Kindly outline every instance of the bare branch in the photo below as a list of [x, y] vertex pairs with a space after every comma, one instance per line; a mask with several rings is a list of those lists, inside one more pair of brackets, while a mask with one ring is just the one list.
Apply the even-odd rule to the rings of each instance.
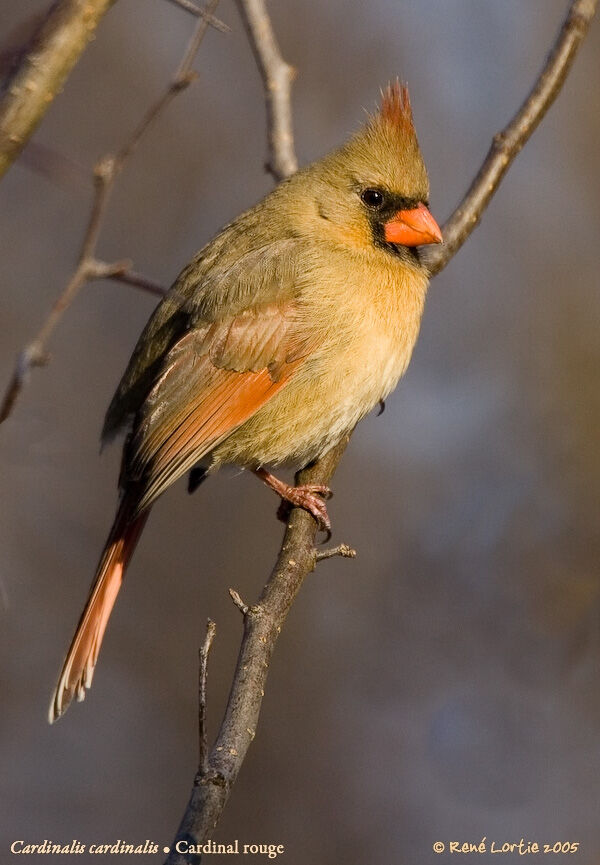
[[40, 122], [91, 38], [102, 18], [116, 0], [56, 0], [33, 37], [28, 51], [22, 57], [8, 84], [0, 105], [0, 179], [19, 154]]
[[558, 95], [568, 74], [578, 49], [589, 28], [597, 7], [597, 0], [574, 0], [542, 70], [529, 94], [509, 124], [500, 132], [495, 135], [486, 158], [460, 204], [442, 228], [444, 243], [430, 252], [426, 259], [431, 275], [435, 275], [442, 270], [461, 247], [473, 231], [511, 164], [530, 137]]
[[341, 544], [337, 546], [329, 549], [314, 552], [316, 562], [339, 556], [343, 558], [355, 558], [357, 554], [355, 550], [346, 544]]
[[229, 590], [229, 594], [234, 604], [240, 611], [244, 616], [248, 613], [249, 609], [248, 605], [246, 605], [238, 592], [235, 589], [231, 588]]
[[[123, 269], [107, 274], [106, 278], [133, 286], [156, 296], [162, 297], [169, 291], [166, 287], [143, 275], [138, 273], [128, 266]], [[130, 261], [126, 263], [130, 266]]]
[[208, 753], [206, 724], [207, 712], [207, 668], [209, 655], [216, 632], [216, 623], [209, 618], [207, 622], [205, 639], [203, 644], [199, 651], [199, 768], [201, 772], [205, 772], [207, 768], [207, 757]]
[[87, 261], [81, 261], [64, 290], [55, 302], [45, 322], [35, 338], [18, 355], [13, 375], [0, 407], [0, 423], [4, 422], [12, 412], [18, 397], [28, 380], [30, 373], [33, 368], [47, 365], [49, 358], [46, 348], [47, 340], [65, 311], [70, 305], [82, 286], [87, 280]]
[[236, 0], [263, 80], [267, 113], [269, 155], [266, 167], [278, 182], [295, 172], [298, 167], [293, 138], [291, 104], [291, 86], [295, 73], [294, 69], [283, 60], [273, 30], [265, 5], [264, 0]]
[[[286, 617], [305, 578], [315, 566], [314, 541], [317, 529], [316, 521], [304, 510], [296, 508], [291, 512], [278, 561], [256, 605], [247, 608], [244, 617], [244, 634], [225, 714], [219, 733], [209, 755], [206, 768], [196, 776], [188, 805], [167, 861], [167, 865], [184, 865], [189, 862], [189, 856], [175, 852], [176, 842], [184, 840], [196, 844], [202, 843], [214, 828], [239, 772], [249, 746], [255, 735], [271, 657]], [[334, 472], [346, 445], [346, 439], [321, 459], [318, 465], [300, 472], [296, 484], [310, 484], [318, 481], [326, 484]]]
[[209, 24], [222, 33], [230, 32], [230, 28], [226, 24], [216, 17], [212, 15], [205, 9], [198, 6], [190, 0], [171, 0], [169, 1], [195, 16], [204, 18]]
[[[206, 771], [196, 777], [190, 798], [176, 838], [200, 845], [214, 829], [224, 807], [256, 730], [270, 659], [287, 614], [305, 578], [314, 569], [316, 561], [336, 555], [348, 555], [345, 545], [320, 553], [313, 548], [317, 525], [307, 512], [292, 508], [280, 553], [270, 578], [255, 606], [247, 607], [235, 592], [234, 600], [244, 613], [244, 632], [224, 720], [209, 756]], [[437, 273], [445, 266], [471, 232], [485, 205], [499, 184], [512, 159], [523, 145], [559, 91], [595, 10], [597, 0], [572, 0], [569, 13], [548, 60], [526, 103], [503, 135], [510, 144], [495, 159], [489, 175], [484, 172], [485, 164], [459, 207], [444, 227], [449, 239], [444, 248], [433, 261], [432, 272]], [[269, 72], [264, 60], [265, 45], [274, 45], [274, 40], [262, 0], [238, 0], [247, 24], [268, 93]], [[296, 484], [328, 484], [347, 446], [349, 435], [314, 465], [297, 476]], [[174, 845], [165, 865], [183, 865], [189, 861], [187, 856], [175, 852]], [[269, 140], [274, 141], [274, 127], [269, 113]], [[278, 163], [280, 173], [275, 176], [288, 176], [284, 163]], [[275, 66], [279, 56], [275, 45]], [[486, 193], [486, 182], [493, 185]], [[271, 144], [272, 154], [277, 149]]]
[[210, 25], [208, 18], [217, 7], [219, 0], [212, 0], [206, 7], [207, 16], [200, 19], [188, 44], [175, 74], [165, 91], [147, 111], [138, 125], [116, 154], [103, 157], [94, 168], [95, 193], [76, 269], [67, 285], [55, 302], [46, 320], [35, 338], [19, 355], [13, 375], [0, 407], [0, 424], [10, 415], [33, 367], [45, 364], [48, 359], [46, 345], [62, 316], [78, 294], [83, 285], [96, 278], [114, 278], [158, 294], [164, 294], [164, 289], [130, 270], [131, 262], [119, 262], [110, 266], [96, 259], [96, 250], [113, 186], [128, 157], [132, 155], [142, 137], [148, 130], [153, 122], [179, 92], [185, 89], [193, 81], [192, 65], [203, 38]]

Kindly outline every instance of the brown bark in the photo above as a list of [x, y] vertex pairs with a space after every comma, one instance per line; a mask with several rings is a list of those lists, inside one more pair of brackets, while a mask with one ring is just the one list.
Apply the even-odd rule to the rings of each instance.
[[55, 97], [61, 90], [69, 74], [92, 37], [98, 25], [115, 0], [57, 0], [33, 36], [30, 45], [7, 83], [0, 105], [0, 178], [5, 174], [39, 124]]

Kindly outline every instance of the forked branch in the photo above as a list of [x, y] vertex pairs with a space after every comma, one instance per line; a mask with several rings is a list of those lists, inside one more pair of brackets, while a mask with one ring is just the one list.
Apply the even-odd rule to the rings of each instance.
[[[195, 860], [186, 852], [190, 844], [199, 845], [208, 837], [217, 823], [256, 731], [271, 657], [287, 615], [306, 575], [314, 569], [317, 559], [314, 543], [317, 527], [313, 518], [304, 510], [295, 508], [291, 513], [278, 559], [273, 571], [256, 604], [248, 607], [235, 592], [230, 591], [233, 601], [243, 615], [244, 634], [226, 710], [216, 741], [210, 751], [206, 765], [199, 765], [188, 805], [167, 859], [167, 865], [186, 865]], [[345, 448], [346, 440], [324, 456], [317, 466], [302, 471], [296, 479], [299, 484], [313, 484], [318, 476], [321, 483], [327, 483], [334, 472]]]
[[229, 32], [230, 28], [218, 18], [210, 13], [204, 8], [199, 6], [191, 0], [171, 0], [169, 1], [195, 16], [203, 18], [213, 27], [223, 33]]
[[0, 424], [10, 415], [32, 369], [48, 362], [47, 344], [58, 323], [81, 289], [87, 282], [100, 278], [108, 278], [118, 280], [154, 294], [163, 294], [165, 290], [153, 281], [131, 270], [131, 261], [107, 263], [97, 259], [96, 250], [114, 185], [127, 160], [134, 152], [145, 133], [178, 93], [182, 92], [194, 80], [193, 63], [207, 30], [212, 23], [219, 0], [211, 0], [197, 24], [173, 78], [161, 95], [151, 106], [115, 155], [107, 155], [98, 162], [94, 170], [94, 197], [76, 268], [68, 283], [56, 300], [47, 318], [36, 336], [19, 354], [13, 374], [0, 408]]

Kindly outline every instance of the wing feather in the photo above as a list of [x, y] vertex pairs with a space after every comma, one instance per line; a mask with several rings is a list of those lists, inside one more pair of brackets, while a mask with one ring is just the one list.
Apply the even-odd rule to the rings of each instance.
[[165, 359], [164, 371], [157, 380], [140, 409], [126, 452], [124, 481], [143, 481], [144, 492], [137, 510], [143, 511], [173, 482], [213, 449], [285, 386], [308, 353], [309, 347], [298, 331], [294, 304], [287, 302], [242, 311], [239, 315], [217, 322], [205, 323], [190, 330], [173, 347]]

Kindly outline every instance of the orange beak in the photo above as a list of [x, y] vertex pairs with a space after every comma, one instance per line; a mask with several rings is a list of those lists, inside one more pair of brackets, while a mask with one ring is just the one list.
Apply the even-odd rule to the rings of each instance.
[[384, 235], [387, 242], [400, 244], [411, 247], [442, 242], [442, 235], [439, 226], [425, 205], [421, 202], [415, 209], [400, 211], [389, 221], [384, 224]]

